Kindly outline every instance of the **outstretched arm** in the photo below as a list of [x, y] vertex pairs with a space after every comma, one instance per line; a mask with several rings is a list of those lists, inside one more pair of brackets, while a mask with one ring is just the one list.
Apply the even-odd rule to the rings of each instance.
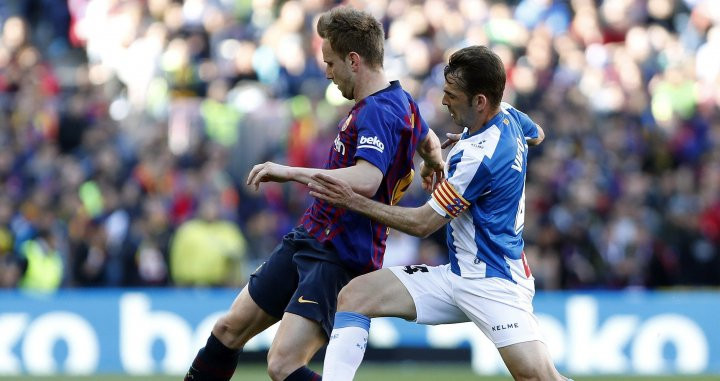
[[304, 184], [310, 183], [313, 175], [320, 173], [331, 175], [347, 182], [352, 190], [364, 196], [371, 197], [375, 194], [382, 180], [383, 176], [382, 172], [377, 167], [365, 160], [359, 159], [355, 165], [350, 167], [329, 170], [323, 169], [286, 166], [271, 162], [266, 162], [261, 164], [255, 165], [248, 176], [247, 185], [253, 186], [256, 191], [259, 187], [260, 183], [265, 182], [278, 182], [295, 181]]
[[348, 183], [341, 179], [319, 173], [312, 176], [313, 182], [308, 183], [310, 190], [310, 195], [322, 199], [340, 207], [358, 212], [376, 221], [393, 228], [415, 236], [426, 237], [447, 223], [449, 220], [440, 215], [427, 204], [416, 208], [408, 208], [396, 206], [391, 206], [371, 200], [354, 192]]

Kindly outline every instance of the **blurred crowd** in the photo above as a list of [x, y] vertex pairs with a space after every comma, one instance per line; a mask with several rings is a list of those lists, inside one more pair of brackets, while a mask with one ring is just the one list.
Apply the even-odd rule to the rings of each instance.
[[[335, 134], [336, 124], [351, 106], [325, 77], [319, 39], [314, 29], [318, 14], [341, 2], [318, 0], [2, 0], [0, 10], [0, 287], [50, 291], [60, 287], [241, 286], [312, 201], [300, 184], [266, 184], [258, 192], [245, 186], [245, 178], [252, 165], [268, 160], [299, 166], [322, 166]], [[385, 70], [415, 96], [426, 120], [439, 135], [456, 130], [441, 102], [444, 64], [453, 50], [476, 43], [490, 46], [502, 57], [509, 75], [504, 99], [530, 115], [546, 131], [546, 142], [530, 151], [526, 195], [525, 249], [539, 289], [653, 288], [720, 285], [720, 0], [349, 0], [342, 3], [371, 12], [386, 29]], [[385, 265], [446, 262], [444, 231], [422, 240], [393, 231], [389, 239]], [[401, 203], [418, 206], [428, 198], [416, 183]]]

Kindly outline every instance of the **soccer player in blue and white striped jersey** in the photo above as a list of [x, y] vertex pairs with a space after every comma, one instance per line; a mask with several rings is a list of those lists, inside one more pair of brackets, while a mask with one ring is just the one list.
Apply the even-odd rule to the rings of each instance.
[[458, 51], [452, 55], [446, 68], [443, 101], [456, 125], [467, 128], [447, 156], [444, 179], [435, 187], [430, 200], [419, 208], [404, 208], [380, 204], [357, 194], [342, 180], [323, 174], [314, 175], [315, 184], [311, 184], [311, 195], [341, 207], [356, 211], [391, 227], [416, 236], [427, 236], [446, 224], [450, 264], [440, 266], [417, 265], [384, 269], [355, 278], [340, 293], [334, 328], [326, 354], [323, 379], [327, 381], [351, 380], [362, 359], [367, 340], [370, 318], [387, 316], [404, 318], [422, 324], [443, 324], [473, 321], [494, 343], [515, 380], [566, 380], [555, 369], [542, 338], [536, 318], [533, 313], [534, 280], [524, 255], [522, 235], [525, 209], [525, 184], [528, 145], [538, 145], [544, 138], [543, 130], [526, 115], [501, 101], [506, 78], [503, 64], [498, 56], [485, 46], [472, 46]]

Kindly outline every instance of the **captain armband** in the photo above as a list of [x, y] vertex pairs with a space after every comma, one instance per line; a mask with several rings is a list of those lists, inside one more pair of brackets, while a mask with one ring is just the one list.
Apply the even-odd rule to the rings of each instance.
[[446, 179], [438, 185], [432, 195], [432, 197], [438, 205], [439, 205], [453, 218], [457, 217], [457, 216], [469, 207], [470, 203], [462, 197], [448, 181]]

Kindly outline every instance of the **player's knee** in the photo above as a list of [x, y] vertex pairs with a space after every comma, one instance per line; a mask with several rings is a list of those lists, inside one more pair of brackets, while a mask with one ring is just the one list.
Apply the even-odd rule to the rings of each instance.
[[542, 364], [524, 364], [523, 366], [517, 367], [511, 372], [515, 381], [535, 381], [558, 380], [563, 378], [558, 378], [559, 374], [551, 367], [546, 366]]
[[243, 347], [246, 340], [241, 336], [242, 330], [234, 320], [231, 314], [226, 314], [217, 320], [213, 328], [212, 332], [222, 343], [230, 348], [239, 349]]
[[360, 288], [355, 287], [352, 280], [349, 284], [342, 288], [338, 296], [338, 304], [337, 311], [350, 311], [364, 314], [364, 303], [368, 300], [364, 296]]
[[268, 365], [267, 372], [271, 379], [277, 381], [285, 380], [291, 373], [305, 364], [302, 364], [289, 354], [278, 351], [271, 350], [268, 354], [267, 361]]
[[515, 372], [511, 372], [514, 380], [517, 381], [542, 381], [542, 378], [535, 372], [530, 369], [525, 368], [525, 369], [516, 370]]
[[348, 290], [348, 286], [342, 288], [338, 295], [338, 300], [337, 311], [345, 311], [350, 310], [353, 303], [351, 296], [353, 291]]

